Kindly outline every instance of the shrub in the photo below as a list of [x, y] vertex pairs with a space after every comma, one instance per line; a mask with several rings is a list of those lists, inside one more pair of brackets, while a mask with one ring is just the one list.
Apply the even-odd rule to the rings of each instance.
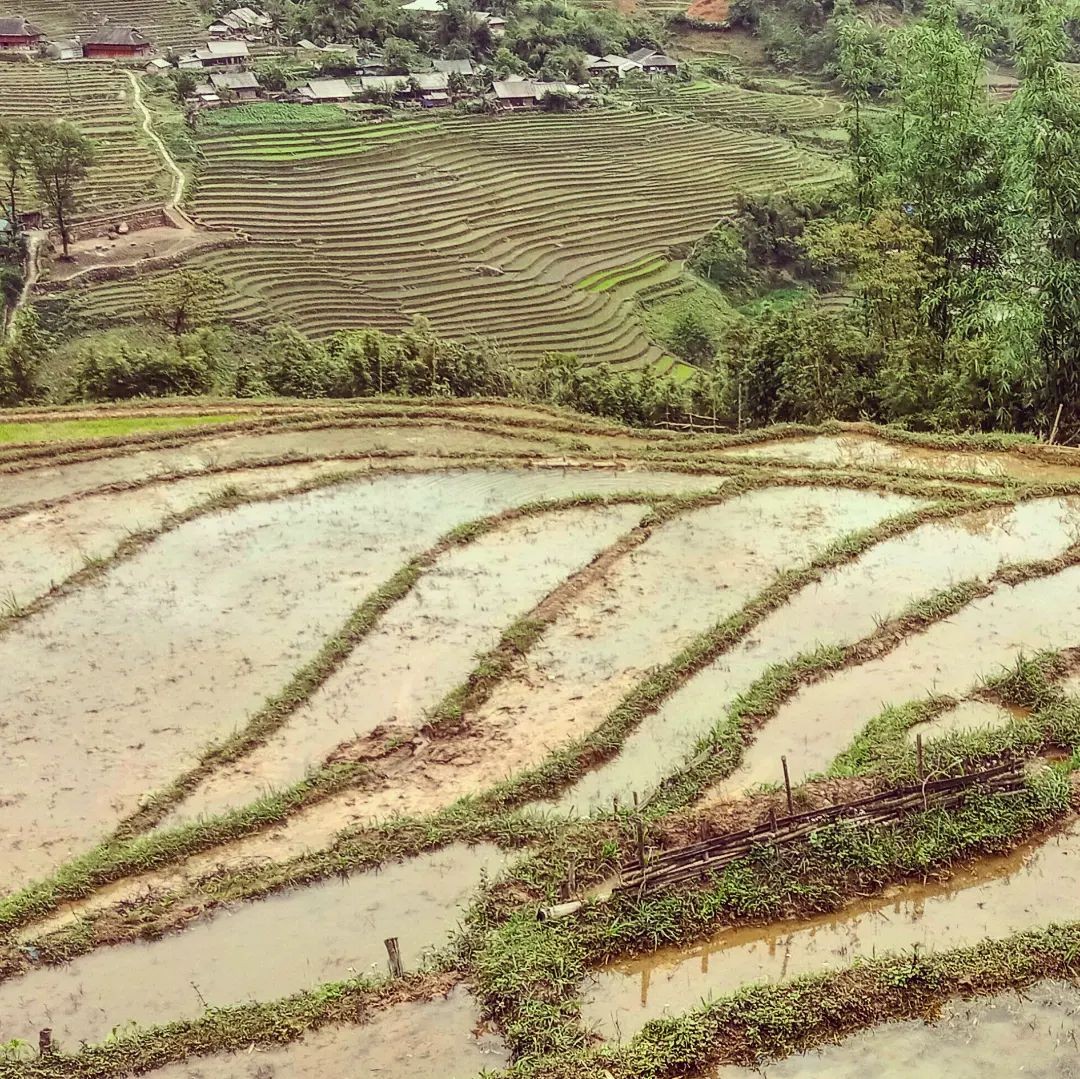
[[73, 373], [77, 396], [89, 400], [110, 400], [140, 397], [186, 396], [204, 394], [212, 388], [213, 374], [204, 356], [166, 347], [136, 347], [122, 343], [111, 347], [96, 347], [81, 359]]

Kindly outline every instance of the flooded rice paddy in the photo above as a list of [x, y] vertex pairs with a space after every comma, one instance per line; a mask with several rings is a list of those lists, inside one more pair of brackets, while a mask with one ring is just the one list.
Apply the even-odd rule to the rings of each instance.
[[[900, 613], [912, 601], [970, 578], [989, 576], [1003, 564], [1014, 561], [1056, 557], [1080, 534], [1080, 499], [1051, 498], [965, 514], [953, 519], [928, 523], [879, 544], [855, 560], [832, 570], [768, 616], [742, 641], [684, 684], [630, 735], [617, 758], [581, 779], [559, 802], [560, 810], [583, 813], [610, 805], [613, 794], [625, 801], [633, 791], [645, 792], [682, 763], [698, 739], [706, 735], [734, 703], [770, 666], [822, 646], [851, 643], [874, 631], [879, 622]], [[873, 685], [867, 692], [870, 717], [883, 697]], [[768, 766], [779, 765], [775, 750]]]
[[648, 539], [581, 592], [520, 664], [518, 670], [495, 688], [489, 701], [467, 717], [471, 736], [456, 745], [439, 745], [435, 754], [418, 756], [419, 764], [372, 791], [348, 791], [298, 816], [290, 827], [296, 837], [306, 821], [333, 821], [335, 828], [395, 812], [424, 812], [490, 786], [497, 780], [538, 762], [555, 746], [593, 730], [626, 690], [652, 665], [670, 657], [697, 634], [739, 608], [781, 568], [804, 560], [846, 531], [870, 525], [913, 504], [909, 499], [843, 490], [786, 488], [754, 492], [724, 503], [694, 510], [654, 530]]
[[709, 1073], [708, 1079], [751, 1079], [765, 1075], [770, 1079], [866, 1079], [870, 1066], [874, 1079], [911, 1079], [915, 1076], [984, 1079], [989, 1076], [1021, 1076], [1025, 1079], [1067, 1079], [1077, 1074], [1080, 1057], [1080, 987], [1069, 982], [1045, 982], [1014, 992], [968, 1001], [952, 1001], [933, 1023], [916, 1020], [884, 1024], [822, 1048], [768, 1065], [762, 1070], [723, 1066]]
[[[502, 471], [380, 477], [200, 517], [168, 533], [99, 580], [13, 628], [0, 642], [0, 733], [7, 753], [8, 779], [0, 806], [0, 893], [28, 882], [102, 837], [117, 820], [135, 810], [142, 795], [164, 785], [210, 741], [229, 734], [319, 648], [365, 596], [454, 525], [539, 498], [617, 489], [619, 477], [587, 469], [546, 473]], [[708, 478], [673, 476], [672, 485], [701, 488]]]
[[476, 1006], [460, 986], [443, 999], [398, 1004], [376, 1014], [363, 1026], [330, 1026], [305, 1034], [299, 1041], [282, 1047], [256, 1047], [239, 1052], [197, 1058], [146, 1073], [148, 1079], [324, 1079], [325, 1075], [365, 1079], [470, 1079], [484, 1069], [495, 1071], [508, 1063], [508, 1055], [499, 1038], [481, 1025]]
[[427, 454], [535, 452], [552, 449], [549, 444], [529, 439], [443, 427], [434, 440], [429, 428], [389, 427], [332, 428], [214, 436], [193, 440], [171, 448], [139, 450], [72, 464], [44, 465], [16, 473], [0, 473], [0, 509], [31, 502], [66, 498], [110, 484], [135, 482], [166, 473], [196, 473], [207, 469], [263, 461], [288, 455], [311, 456], [392, 451]]
[[39, 1029], [50, 1026], [57, 1041], [70, 1048], [103, 1040], [113, 1028], [131, 1023], [146, 1025], [199, 1016], [204, 1008], [275, 999], [325, 983], [386, 971], [385, 938], [397, 936], [406, 969], [417, 969], [428, 950], [443, 946], [455, 928], [463, 906], [485, 876], [495, 875], [505, 859], [497, 848], [456, 846], [363, 874], [287, 891], [261, 900], [220, 909], [209, 918], [156, 941], [123, 944], [82, 956], [63, 966], [39, 968], [0, 985], [0, 1035], [34, 1040]]
[[1052, 922], [1080, 918], [1080, 824], [1076, 824], [1044, 841], [1029, 843], [1008, 856], [984, 859], [958, 871], [945, 883], [909, 884], [831, 914], [796, 922], [722, 929], [709, 940], [689, 947], [665, 949], [618, 963], [596, 973], [585, 990], [584, 1015], [587, 1023], [609, 1040], [627, 1040], [651, 1019], [688, 1012], [710, 998], [720, 997], [754, 982], [775, 982], [845, 966], [856, 960], [919, 948], [920, 953], [966, 947], [986, 938], [998, 938]]
[[857, 468], [888, 467], [934, 472], [965, 473], [989, 479], [1007, 479], [1035, 483], [1078, 482], [1080, 478], [1080, 468], [1050, 462], [1016, 453], [952, 451], [897, 444], [855, 434], [771, 441], [724, 451], [724, 456], [749, 459], [770, 458], [779, 460]]
[[1033, 579], [1013, 587], [999, 585], [991, 595], [973, 602], [951, 616], [908, 638], [889, 653], [865, 663], [844, 669], [798, 691], [756, 735], [739, 768], [722, 784], [721, 793], [735, 794], [756, 783], [780, 781], [780, 757], [786, 754], [793, 781], [825, 769], [867, 722], [885, 707], [934, 694], [965, 696], [983, 677], [1000, 673], [1022, 654], [1080, 644], [1080, 565], [1049, 576]]
[[252, 801], [268, 788], [283, 786], [301, 779], [307, 770], [321, 764], [336, 747], [383, 727], [387, 738], [410, 734], [444, 695], [466, 679], [479, 654], [495, 646], [502, 631], [564, 580], [632, 528], [645, 512], [641, 504], [632, 504], [601, 509], [576, 509], [518, 521], [442, 556], [409, 593], [386, 614], [375, 631], [357, 646], [344, 664], [289, 721], [285, 728], [246, 758], [217, 772], [164, 822], [164, 826]]

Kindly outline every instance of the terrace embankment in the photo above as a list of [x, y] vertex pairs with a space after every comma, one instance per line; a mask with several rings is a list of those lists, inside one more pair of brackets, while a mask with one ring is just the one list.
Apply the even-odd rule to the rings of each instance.
[[864, 527], [912, 506], [912, 499], [836, 489], [779, 488], [745, 494], [727, 502], [690, 511], [655, 529], [651, 536], [586, 587], [479, 709], [463, 717], [466, 737], [433, 742], [430, 749], [402, 762], [391, 760], [382, 783], [356, 791], [345, 791], [303, 812], [284, 830], [326, 843], [334, 832], [349, 823], [396, 812], [429, 812], [540, 761], [550, 748], [591, 731], [658, 656], [673, 654], [697, 634], [734, 611], [774, 575], [778, 567], [807, 558], [846, 531]]
[[584, 1021], [610, 1040], [630, 1039], [649, 1019], [690, 1010], [705, 997], [722, 996], [752, 982], [783, 980], [848, 965], [856, 959], [915, 948], [920, 952], [958, 948], [1044, 924], [1048, 919], [1069, 920], [1080, 916], [1080, 827], [1075, 821], [1064, 831], [1045, 840], [1030, 841], [1009, 855], [984, 859], [958, 870], [944, 882], [905, 885], [832, 914], [796, 922], [723, 929], [709, 940], [692, 946], [667, 949], [617, 963], [597, 973], [585, 990]]
[[399, 1079], [470, 1079], [484, 1069], [493, 1070], [507, 1063], [508, 1057], [498, 1037], [480, 1021], [477, 1008], [460, 986], [441, 999], [399, 1004], [379, 1013], [363, 1026], [331, 1026], [307, 1033], [301, 1040], [284, 1047], [257, 1047], [229, 1054], [201, 1057], [147, 1073], [147, 1079], [321, 1079], [328, 1074]]
[[[251, 753], [209, 778], [163, 822], [163, 828], [252, 801], [268, 788], [293, 784], [327, 759], [338, 746], [364, 741], [386, 745], [410, 739], [439, 700], [467, 677], [477, 655], [495, 646], [502, 630], [523, 615], [568, 576], [574, 574], [635, 525], [646, 510], [641, 504], [567, 510], [518, 521], [443, 555], [404, 598], [389, 611], [328, 681], [290, 718], [285, 728]], [[366, 702], [361, 716], [353, 706], [359, 695]], [[426, 642], [421, 655], [415, 647], [418, 641]]]
[[915, 445], [900, 445], [858, 435], [825, 435], [807, 439], [794, 439], [726, 450], [725, 455], [753, 460], [761, 458], [849, 467], [897, 466], [929, 472], [970, 472], [973, 476], [1020, 480], [1033, 483], [1073, 482], [1077, 477], [1076, 468], [1013, 453], [948, 451]]
[[385, 971], [384, 938], [398, 937], [404, 966], [416, 970], [426, 953], [445, 944], [469, 895], [504, 863], [497, 848], [456, 846], [364, 874], [276, 894], [258, 902], [232, 905], [159, 940], [130, 943], [96, 951], [60, 967], [39, 968], [0, 985], [0, 1005], [5, 1035], [30, 1040], [41, 1027], [51, 1027], [58, 1042], [70, 1050], [81, 1041], [100, 1043], [115, 1026], [156, 1024], [201, 1015], [205, 1008], [271, 1000], [328, 983]]
[[930, 694], [964, 696], [982, 677], [998, 674], [1023, 654], [1080, 643], [1080, 566], [1075, 566], [1013, 586], [1000, 584], [988, 595], [904, 641], [884, 656], [850, 667], [803, 688], [781, 706], [774, 717], [758, 731], [739, 768], [720, 786], [720, 793], [733, 795], [756, 783], [780, 781], [780, 756], [787, 755], [793, 781], [824, 769], [878, 711], [888, 703], [901, 703]]
[[821, 647], [851, 643], [874, 631], [877, 625], [901, 613], [912, 602], [964, 580], [990, 576], [1004, 564], [1021, 559], [1054, 558], [1068, 548], [1080, 526], [1080, 500], [1051, 498], [961, 513], [949, 519], [931, 521], [879, 543], [854, 560], [824, 574], [762, 620], [756, 630], [679, 688], [629, 736], [618, 756], [574, 785], [558, 802], [560, 809], [580, 812], [608, 806], [615, 794], [625, 801], [632, 791], [645, 792], [673, 771], [701, 739], [722, 722], [730, 706], [774, 665]]
[[[1002, 1074], [1002, 1067], [1027, 1079], [1062, 1079], [1075, 1073], [1080, 1033], [1080, 996], [1074, 983], [1048, 981], [1025, 989], [1023, 994], [1003, 993], [972, 1001], [951, 1001], [934, 1021], [914, 1020], [885, 1024], [820, 1049], [768, 1064], [769, 1079], [866, 1079], [869, 1060], [874, 1079], [908, 1079], [916, 1075], [975, 1079]], [[760, 1079], [762, 1071], [729, 1066], [721, 1067], [697, 1079]]]

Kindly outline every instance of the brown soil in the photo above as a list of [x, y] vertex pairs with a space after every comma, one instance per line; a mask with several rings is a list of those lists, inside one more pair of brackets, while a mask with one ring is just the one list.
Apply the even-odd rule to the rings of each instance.
[[149, 258], [174, 257], [191, 252], [207, 245], [221, 242], [221, 234], [196, 232], [191, 230], [166, 227], [153, 227], [134, 231], [113, 240], [102, 237], [95, 237], [73, 242], [70, 246], [72, 261], [55, 261], [47, 278], [54, 281], [69, 280], [94, 269], [133, 266]]
[[730, 0], [693, 0], [685, 13], [692, 19], [715, 23], [724, 23], [728, 17], [730, 6]]

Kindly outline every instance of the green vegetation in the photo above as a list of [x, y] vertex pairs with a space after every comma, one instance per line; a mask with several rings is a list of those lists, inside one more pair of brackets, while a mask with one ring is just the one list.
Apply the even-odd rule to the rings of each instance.
[[348, 116], [336, 105], [303, 105], [280, 102], [257, 102], [209, 112], [199, 118], [200, 131], [211, 132], [250, 128], [265, 130], [278, 128], [288, 130], [301, 126], [306, 129], [314, 127], [340, 127]]
[[165, 416], [158, 415], [138, 416], [119, 416], [66, 420], [0, 422], [0, 443], [48, 442], [123, 436], [138, 432], [165, 431], [209, 424], [230, 422], [240, 418], [237, 413], [198, 413], [200, 414]]

